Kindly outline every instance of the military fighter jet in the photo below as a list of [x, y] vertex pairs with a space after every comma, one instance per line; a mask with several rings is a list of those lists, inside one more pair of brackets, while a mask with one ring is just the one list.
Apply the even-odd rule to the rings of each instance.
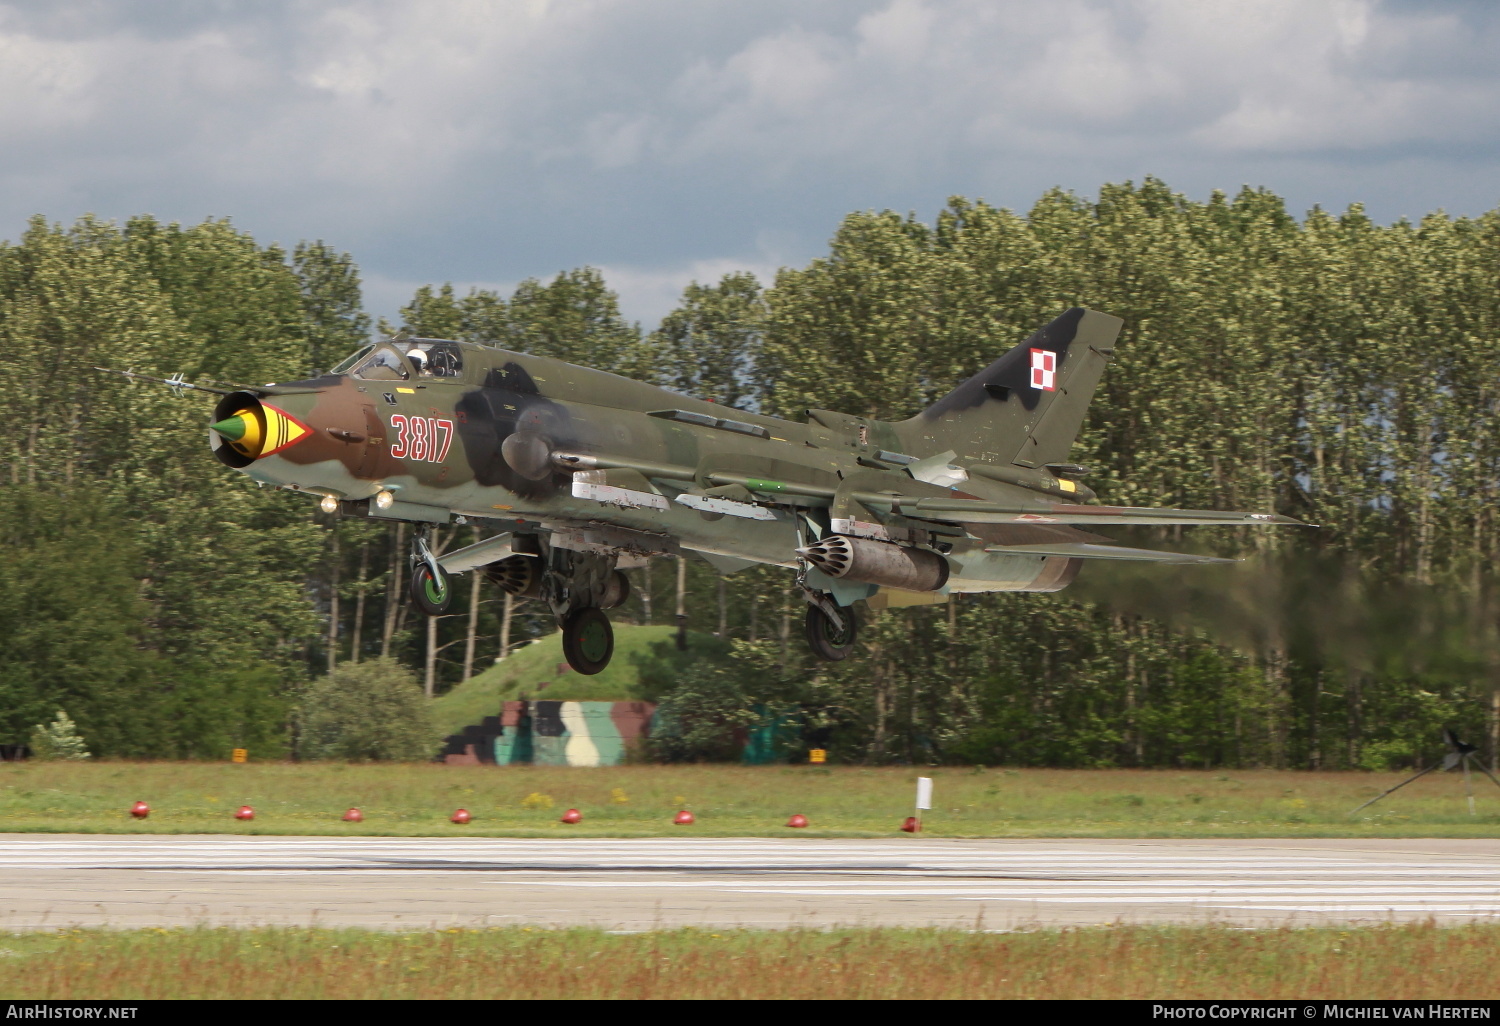
[[[631, 588], [622, 571], [659, 555], [700, 557], [725, 574], [759, 563], [790, 569], [807, 604], [805, 633], [813, 653], [826, 660], [844, 659], [856, 642], [858, 600], [876, 608], [946, 601], [952, 593], [1062, 590], [1089, 559], [1215, 564], [1220, 559], [1115, 546], [1081, 526], [1298, 524], [1280, 514], [1098, 506], [1068, 455], [1123, 322], [1115, 317], [1077, 307], [1066, 312], [922, 412], [898, 423], [813, 408], [801, 424], [723, 407], [613, 374], [477, 343], [400, 336], [365, 347], [319, 378], [255, 387], [216, 388], [170, 379], [164, 384], [219, 393], [208, 437], [218, 460], [262, 483], [319, 496], [325, 512], [414, 522], [412, 599], [428, 616], [441, 614], [452, 599], [451, 575], [479, 571], [511, 595], [544, 603], [560, 624], [567, 661], [581, 674], [599, 673], [611, 659], [614, 635], [605, 611], [625, 601]], [[442, 555], [432, 553], [430, 530], [457, 518], [500, 528], [492, 538]]]

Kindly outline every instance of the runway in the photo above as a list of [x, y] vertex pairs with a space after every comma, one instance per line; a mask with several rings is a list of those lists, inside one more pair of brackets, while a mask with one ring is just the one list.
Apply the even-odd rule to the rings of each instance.
[[842, 925], [939, 926], [992, 930], [1121, 922], [1221, 922], [1245, 927], [1432, 919], [1445, 923], [1500, 916], [1500, 841], [1487, 839], [1319, 840], [957, 840], [914, 838], [862, 840], [722, 838], [590, 839], [248, 837], [224, 835], [22, 835], [0, 840], [0, 930], [191, 925], [311, 924], [382, 929], [588, 925], [625, 931], [681, 926], [780, 928]]

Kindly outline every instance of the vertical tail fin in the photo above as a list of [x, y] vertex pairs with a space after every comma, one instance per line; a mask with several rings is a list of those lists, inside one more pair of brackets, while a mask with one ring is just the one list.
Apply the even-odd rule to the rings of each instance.
[[927, 453], [945, 450], [999, 464], [1008, 463], [1030, 468], [1066, 462], [1121, 327], [1122, 319], [1082, 308], [1073, 307], [921, 413], [897, 426], [909, 451]]

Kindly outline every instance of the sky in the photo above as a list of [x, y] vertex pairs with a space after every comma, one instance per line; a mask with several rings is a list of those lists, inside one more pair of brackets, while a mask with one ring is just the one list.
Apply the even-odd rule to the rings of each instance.
[[141, 212], [185, 223], [225, 216], [264, 243], [320, 239], [356, 258], [371, 313], [390, 317], [425, 282], [501, 289], [586, 264], [602, 268], [628, 316], [651, 329], [689, 282], [747, 269], [765, 279], [820, 255], [844, 214], [888, 208], [930, 219], [956, 194], [1023, 211], [1053, 185], [1092, 196], [1102, 184], [1155, 175], [1194, 199], [1252, 184], [1282, 194], [1295, 212], [1360, 202], [1381, 222], [1441, 210], [1471, 216], [1500, 206], [1500, 7], [1486, 0], [722, 0], [26, 0], [0, 3], [0, 239], [17, 239], [32, 214], [67, 223], [86, 213], [120, 220]]

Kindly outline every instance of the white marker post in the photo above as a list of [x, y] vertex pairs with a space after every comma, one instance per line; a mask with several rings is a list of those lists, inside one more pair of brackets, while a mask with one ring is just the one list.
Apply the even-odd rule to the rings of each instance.
[[932, 808], [932, 778], [920, 777], [917, 780], [916, 803], [916, 833], [921, 831], [921, 812]]

